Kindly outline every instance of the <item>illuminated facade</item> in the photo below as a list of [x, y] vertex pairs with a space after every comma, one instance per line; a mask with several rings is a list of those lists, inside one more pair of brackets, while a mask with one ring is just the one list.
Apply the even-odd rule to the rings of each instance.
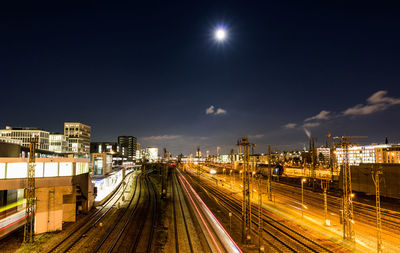
[[50, 133], [49, 136], [49, 150], [55, 152], [60, 153], [64, 153], [68, 152], [68, 137], [64, 136], [64, 134], [58, 133]]
[[93, 153], [89, 156], [91, 156], [90, 162], [90, 166], [95, 176], [103, 176], [111, 172], [112, 168], [113, 160], [112, 155], [105, 153]]
[[121, 152], [122, 151], [121, 147], [118, 143], [112, 142], [92, 142], [90, 145], [90, 153], [105, 153], [116, 154]]
[[[74, 176], [90, 172], [89, 171], [89, 163], [88, 159], [60, 158], [37, 158], [35, 164], [35, 178], [51, 177]], [[9, 179], [26, 178], [28, 170], [28, 158], [0, 158], [0, 179]]]
[[[348, 152], [349, 161], [350, 165], [358, 165], [362, 163], [364, 164], [369, 163], [380, 163], [381, 157], [380, 159], [377, 155], [377, 150], [387, 148], [391, 145], [371, 145], [367, 146], [355, 146], [349, 147], [349, 154]], [[341, 148], [337, 148], [335, 152], [336, 157], [338, 165], [343, 163], [344, 155], [344, 150]]]
[[323, 154], [322, 155], [326, 162], [327, 161], [330, 159], [330, 148], [322, 147], [316, 149], [317, 154], [317, 158], [321, 163], [320, 159], [321, 155], [319, 154]]
[[146, 149], [146, 157], [149, 161], [150, 162], [156, 162], [158, 159], [158, 148], [155, 148], [149, 147], [147, 148]]
[[67, 122], [65, 123], [64, 124], [64, 135], [69, 138], [68, 139], [68, 148], [70, 152], [82, 154], [88, 154], [90, 151], [91, 128], [90, 126], [81, 123], [71, 122]]
[[139, 160], [143, 158], [145, 153], [145, 150], [137, 149], [136, 152], [136, 160]]
[[400, 162], [400, 146], [396, 145], [396, 146], [385, 147], [379, 148], [376, 149], [376, 162], [379, 163], [384, 163], [399, 164]]
[[42, 150], [49, 150], [49, 135], [50, 133], [41, 129], [36, 128], [24, 127], [14, 127], [6, 126], [6, 129], [4, 129], [0, 130], [0, 138], [5, 139], [9, 139], [18, 140], [21, 142], [21, 146], [25, 147], [29, 147], [31, 138], [36, 137], [38, 138], [38, 148]]

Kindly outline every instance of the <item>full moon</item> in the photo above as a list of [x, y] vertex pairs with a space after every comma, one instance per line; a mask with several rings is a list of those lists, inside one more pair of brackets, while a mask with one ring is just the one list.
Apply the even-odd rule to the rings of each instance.
[[227, 34], [226, 30], [222, 28], [218, 28], [215, 32], [215, 37], [217, 41], [224, 41], [226, 38]]

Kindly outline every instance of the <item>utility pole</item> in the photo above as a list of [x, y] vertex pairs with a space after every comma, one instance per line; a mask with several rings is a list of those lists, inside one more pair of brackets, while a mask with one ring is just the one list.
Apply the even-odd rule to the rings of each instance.
[[382, 244], [381, 227], [381, 216], [380, 197], [380, 175], [384, 173], [379, 169], [375, 171], [372, 171], [372, 178], [375, 185], [376, 191], [376, 217], [377, 237], [377, 251], [378, 253], [382, 252], [382, 248], [383, 248]]
[[162, 191], [161, 198], [165, 198], [167, 194], [167, 184], [168, 166], [168, 154], [166, 148], [163, 149], [164, 153], [164, 166], [161, 167], [164, 167], [162, 171]]
[[271, 164], [271, 147], [272, 146], [268, 145], [268, 163], [267, 180], [267, 192], [268, 200], [271, 201], [272, 201], [272, 190], [271, 179], [272, 175]]
[[328, 138], [328, 143], [329, 153], [330, 151], [329, 156], [329, 166], [331, 173], [331, 179], [333, 176], [333, 157], [332, 140], [332, 136], [330, 132], [329, 131], [327, 135], [326, 135]]
[[234, 149], [231, 149], [231, 170], [235, 169], [234, 168]]
[[353, 197], [351, 185], [351, 174], [349, 157], [349, 153], [350, 137], [348, 136], [337, 137], [340, 139], [340, 144], [342, 149], [343, 155], [342, 163], [343, 187], [343, 238], [353, 242], [355, 241], [355, 236], [353, 222], [354, 224], [354, 218], [352, 198]]
[[325, 220], [325, 224], [326, 226], [330, 226], [330, 220], [328, 218], [328, 212], [327, 195], [327, 190], [329, 186], [329, 181], [327, 180], [323, 180], [322, 178], [321, 183], [321, 188], [323, 189], [324, 203], [324, 208]]
[[24, 228], [24, 243], [34, 243], [34, 233], [35, 231], [34, 226], [36, 198], [35, 197], [35, 158], [36, 146], [38, 142], [38, 137], [36, 136], [30, 139], [30, 151], [28, 168], [27, 181], [27, 187], [25, 188], [26, 208], [26, 222]]
[[258, 176], [258, 184], [259, 210], [259, 216], [258, 235], [258, 246], [259, 252], [262, 252], [264, 247], [263, 247], [262, 243], [263, 233], [263, 229], [262, 210], [262, 186], [261, 181], [262, 177], [260, 172]]
[[237, 144], [239, 147], [243, 146], [243, 171], [242, 175], [243, 187], [242, 213], [242, 243], [247, 244], [251, 238], [251, 211], [250, 188], [250, 181], [249, 160], [249, 150], [252, 145], [249, 142], [247, 137], [243, 137], [238, 140]]
[[315, 191], [316, 172], [315, 170], [316, 165], [315, 148], [315, 138], [311, 138], [311, 153], [312, 169], [312, 173], [313, 187], [313, 191]]

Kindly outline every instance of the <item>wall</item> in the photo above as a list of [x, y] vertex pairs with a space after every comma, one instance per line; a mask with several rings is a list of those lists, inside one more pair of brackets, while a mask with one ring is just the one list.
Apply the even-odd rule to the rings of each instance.
[[20, 157], [21, 151], [21, 146], [17, 144], [10, 143], [6, 143], [0, 142], [0, 157]]

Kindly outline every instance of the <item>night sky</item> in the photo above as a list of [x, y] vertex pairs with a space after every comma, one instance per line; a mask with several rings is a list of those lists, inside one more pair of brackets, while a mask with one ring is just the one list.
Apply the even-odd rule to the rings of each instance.
[[[257, 152], [265, 152], [269, 143], [274, 149], [285, 150], [302, 147], [308, 142], [307, 132], [318, 139], [319, 145], [326, 141], [325, 135], [329, 130], [334, 135], [364, 135], [370, 137], [362, 143], [383, 142], [387, 136], [390, 142], [400, 142], [400, 6], [384, 1], [247, 1], [188, 1], [180, 2], [163, 1], [91, 2], [87, 4], [55, 1], [11, 1], [13, 6], [0, 5], [0, 98], [0, 126], [32, 126], [62, 133], [64, 121], [77, 121], [91, 125], [93, 141], [116, 141], [117, 135], [135, 135], [143, 147], [152, 146], [165, 147], [174, 153], [193, 154], [197, 146], [215, 153], [218, 145], [223, 152], [229, 152], [240, 136], [247, 136], [257, 145]], [[228, 39], [220, 44], [214, 40], [213, 33], [216, 26], [226, 26]]]

